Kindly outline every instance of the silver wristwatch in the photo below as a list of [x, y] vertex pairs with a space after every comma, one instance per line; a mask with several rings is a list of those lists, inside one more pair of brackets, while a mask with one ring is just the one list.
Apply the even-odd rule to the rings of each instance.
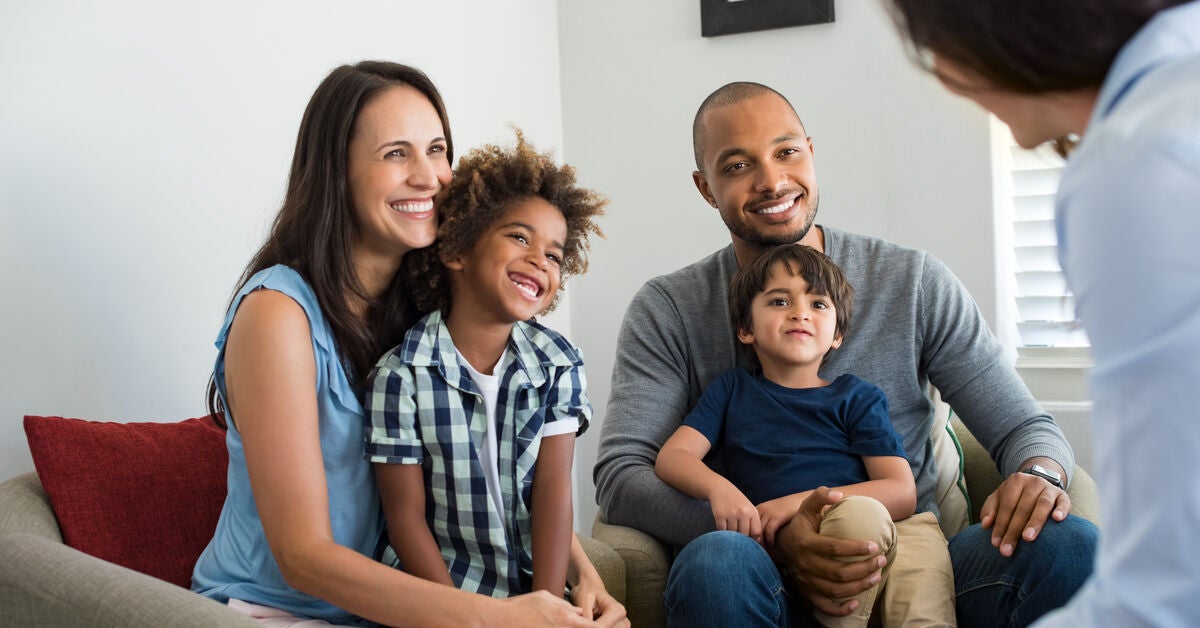
[[1065, 490], [1062, 480], [1062, 477], [1059, 473], [1036, 464], [1022, 471], [1025, 473], [1040, 477], [1059, 488]]

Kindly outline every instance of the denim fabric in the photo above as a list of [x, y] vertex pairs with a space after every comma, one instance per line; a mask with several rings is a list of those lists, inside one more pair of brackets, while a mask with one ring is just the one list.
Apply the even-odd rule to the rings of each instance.
[[767, 553], [760, 545], [745, 535], [728, 531], [717, 531], [700, 536], [687, 545], [676, 558], [669, 574], [665, 594], [668, 626], [695, 628], [761, 627], [780, 628], [817, 625], [811, 614], [790, 598], [785, 590], [780, 573]]
[[1098, 538], [1098, 529], [1086, 519], [1071, 515], [1062, 522], [1048, 522], [1034, 543], [1020, 542], [1011, 557], [1004, 557], [990, 543], [991, 532], [976, 523], [954, 536], [949, 543], [956, 585], [958, 622], [963, 626], [1000, 626], [1023, 627], [1050, 611], [1065, 605], [1091, 574]]
[[[1096, 525], [1072, 514], [1063, 522], [1047, 524], [1035, 543], [1020, 543], [1013, 556], [1005, 558], [990, 544], [990, 532], [974, 524], [951, 539], [949, 545], [956, 583], [958, 623], [962, 626], [1025, 626], [1051, 610], [1065, 605], [1091, 573], [1098, 537]], [[669, 626], [722, 628], [730, 626], [786, 628], [817, 625], [810, 612], [786, 593], [780, 573], [764, 549], [751, 539], [736, 532], [721, 531], [704, 534], [687, 545], [676, 558], [668, 577], [665, 598]]]

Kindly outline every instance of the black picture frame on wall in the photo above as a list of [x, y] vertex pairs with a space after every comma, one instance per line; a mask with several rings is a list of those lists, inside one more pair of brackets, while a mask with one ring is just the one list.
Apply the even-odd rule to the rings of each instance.
[[834, 0], [701, 0], [702, 36], [709, 37], [811, 24], [834, 22]]

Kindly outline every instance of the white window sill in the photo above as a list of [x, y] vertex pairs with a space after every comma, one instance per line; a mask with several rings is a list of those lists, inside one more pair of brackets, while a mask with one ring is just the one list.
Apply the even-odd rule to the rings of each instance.
[[1021, 369], [1070, 369], [1087, 370], [1093, 366], [1093, 361], [1088, 347], [1019, 347], [1016, 366]]

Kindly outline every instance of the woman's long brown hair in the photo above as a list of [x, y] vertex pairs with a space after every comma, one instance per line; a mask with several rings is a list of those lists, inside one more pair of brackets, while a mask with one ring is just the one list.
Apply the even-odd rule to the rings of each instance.
[[[401, 341], [404, 333], [414, 320], [402, 273], [397, 272], [388, 288], [376, 298], [369, 297], [357, 278], [350, 253], [355, 229], [352, 198], [348, 183], [348, 146], [359, 114], [370, 100], [388, 87], [407, 84], [424, 94], [435, 108], [441, 120], [447, 144], [447, 159], [453, 163], [453, 144], [446, 110], [437, 88], [425, 74], [411, 66], [381, 61], [365, 61], [335, 68], [316, 89], [302, 118], [290, 171], [284, 202], [276, 217], [269, 236], [243, 272], [234, 296], [256, 272], [281, 263], [294, 269], [309, 283], [331, 328], [338, 351], [352, 383], [359, 386], [378, 357]], [[227, 427], [224, 406], [214, 379], [210, 378], [207, 394], [207, 407], [215, 423]], [[358, 315], [352, 304], [366, 302], [365, 316]]]

